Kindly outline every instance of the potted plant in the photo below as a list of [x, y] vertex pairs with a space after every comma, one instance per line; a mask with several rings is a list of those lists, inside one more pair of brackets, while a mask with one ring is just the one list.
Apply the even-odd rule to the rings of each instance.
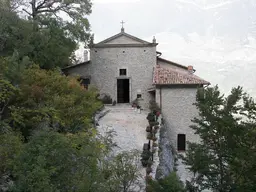
[[147, 139], [151, 140], [153, 137], [153, 135], [150, 131], [147, 135]]
[[141, 108], [138, 104], [137, 109], [138, 113], [141, 113]]
[[154, 141], [152, 145], [154, 148], [158, 147], [158, 144], [155, 142]]
[[152, 138], [153, 141], [156, 141], [157, 139], [154, 135]]
[[159, 125], [155, 125], [154, 128], [155, 129], [159, 130], [158, 129], [160, 128]]
[[138, 100], [136, 98], [133, 102], [132, 100], [132, 107], [136, 112], [138, 104]]
[[151, 122], [155, 122], [155, 115], [151, 112], [152, 113], [148, 113], [147, 118], [148, 121]]
[[158, 129], [156, 129], [155, 126], [153, 132], [156, 134], [158, 131]]
[[155, 124], [155, 122], [151, 121], [149, 123], [150, 127], [153, 127]]
[[149, 150], [144, 150], [141, 155], [141, 162], [143, 167], [146, 167], [148, 165], [148, 161], [150, 158], [152, 154]]

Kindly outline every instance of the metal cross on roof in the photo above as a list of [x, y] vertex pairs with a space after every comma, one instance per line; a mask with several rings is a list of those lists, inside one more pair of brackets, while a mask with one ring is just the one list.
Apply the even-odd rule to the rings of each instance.
[[121, 21], [122, 27], [122, 29], [125, 22], [123, 20]]

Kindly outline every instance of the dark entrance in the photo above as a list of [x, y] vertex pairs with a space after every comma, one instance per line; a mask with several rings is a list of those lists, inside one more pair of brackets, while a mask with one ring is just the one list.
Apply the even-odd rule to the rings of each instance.
[[129, 95], [129, 79], [117, 79], [117, 102], [120, 103], [128, 103], [130, 102]]

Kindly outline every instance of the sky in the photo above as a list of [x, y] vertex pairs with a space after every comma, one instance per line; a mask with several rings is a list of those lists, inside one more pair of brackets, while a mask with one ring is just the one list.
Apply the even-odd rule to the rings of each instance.
[[240, 85], [256, 99], [256, 58], [256, 0], [93, 0], [92, 14], [88, 17], [91, 24], [91, 29], [95, 36], [96, 43], [120, 32], [121, 26], [121, 21], [124, 20], [125, 32], [148, 41], [152, 41], [154, 35], [158, 43], [157, 50], [163, 53], [162, 57], [185, 65], [193, 65], [196, 70], [196, 74], [211, 82], [212, 86], [218, 84], [221, 89], [224, 93], [228, 93], [232, 87]]

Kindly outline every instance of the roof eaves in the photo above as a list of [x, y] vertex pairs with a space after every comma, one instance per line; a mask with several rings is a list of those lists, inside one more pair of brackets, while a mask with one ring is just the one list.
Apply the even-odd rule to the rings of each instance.
[[82, 65], [89, 64], [90, 63], [90, 59], [89, 61], [84, 62], [74, 65], [69, 66], [61, 69], [62, 70], [66, 70], [77, 67]]
[[122, 35], [124, 33], [120, 32], [122, 33], [119, 33], [108, 38], [95, 44], [95, 45], [102, 44], [106, 43]]
[[169, 64], [171, 64], [178, 67], [185, 69], [187, 69], [187, 66], [182, 65], [171, 61], [169, 60], [168, 60], [158, 57], [157, 59], [161, 61], [165, 62]]
[[90, 47], [91, 48], [105, 48], [109, 47], [107, 48], [116, 47], [153, 47], [159, 45], [156, 43], [140, 44], [137, 44], [135, 43], [133, 44], [95, 44]]
[[150, 44], [150, 42], [148, 42], [134, 36], [124, 32], [121, 32], [104, 40], [100, 42], [95, 44], [95, 45], [99, 45], [104, 44], [113, 40], [123, 35], [134, 40], [139, 42], [143, 44]]

